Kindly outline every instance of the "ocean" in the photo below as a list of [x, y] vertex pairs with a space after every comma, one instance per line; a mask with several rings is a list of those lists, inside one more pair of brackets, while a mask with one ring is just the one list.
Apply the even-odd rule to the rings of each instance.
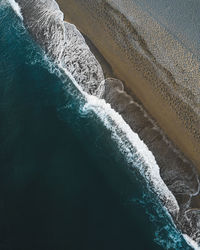
[[159, 174], [159, 169], [152, 154], [145, 145], [116, 112], [104, 100], [100, 99], [101, 86], [93, 91], [96, 86], [92, 86], [91, 94], [84, 90], [73, 75], [67, 71], [43, 49], [37, 43], [24, 25], [23, 16], [18, 5], [13, 1], [1, 0], [0, 5], [0, 177], [0, 250], [17, 250], [50, 249], [55, 250], [70, 249], [105, 250], [109, 249], [122, 250], [135, 249], [139, 250], [164, 249], [192, 249], [186, 236], [182, 235], [175, 225], [170, 214], [176, 214], [178, 206], [174, 197], [162, 180]]

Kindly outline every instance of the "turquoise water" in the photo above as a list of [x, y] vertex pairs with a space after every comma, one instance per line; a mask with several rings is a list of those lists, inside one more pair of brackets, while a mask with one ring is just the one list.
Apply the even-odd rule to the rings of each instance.
[[66, 74], [62, 72], [46, 59], [42, 50], [31, 39], [21, 21], [10, 7], [2, 2], [0, 6], [0, 137], [0, 249], [25, 249], [29, 250], [36, 249], [68, 249], [72, 250], [79, 249], [95, 250], [102, 249], [126, 250], [131, 249], [143, 250], [160, 249], [190, 249], [181, 235], [176, 229], [166, 210], [161, 204], [156, 194], [151, 190], [139, 172], [129, 170], [129, 165], [126, 158], [120, 151], [117, 143], [109, 130], [104, 125], [93, 111], [83, 112], [82, 108], [86, 101]]

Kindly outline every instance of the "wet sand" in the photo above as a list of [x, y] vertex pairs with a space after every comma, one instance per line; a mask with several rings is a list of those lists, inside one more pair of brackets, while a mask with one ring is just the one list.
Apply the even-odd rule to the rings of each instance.
[[[198, 73], [196, 69], [198, 66], [195, 58], [184, 52], [180, 44], [165, 33], [161, 29], [157, 24], [152, 27], [159, 30], [160, 34], [158, 37], [161, 43], [168, 42], [170, 48], [166, 49], [165, 53], [169, 52], [173, 62], [177, 59], [179, 64], [176, 68], [181, 70], [183, 79], [187, 75], [191, 82], [191, 88], [187, 88], [177, 76], [179, 72], [178, 70], [172, 74], [165, 64], [165, 62], [161, 64], [161, 59], [154, 55], [160, 51], [152, 53], [151, 49], [157, 49], [150, 46], [146, 42], [142, 35], [138, 32], [137, 28], [138, 22], [145, 22], [144, 15], [136, 24], [135, 28], [133, 24], [127, 17], [118, 10], [117, 1], [115, 7], [112, 0], [108, 1], [100, 1], [88, 0], [84, 1], [78, 0], [57, 0], [65, 15], [65, 19], [73, 23], [85, 34], [89, 37], [110, 65], [115, 76], [125, 82], [126, 86], [141, 102], [149, 114], [152, 116], [174, 144], [197, 166], [198, 170], [200, 169], [200, 127], [199, 104], [195, 98], [197, 89], [199, 82], [194, 82], [198, 77]], [[146, 19], [146, 26], [150, 25], [151, 20]], [[174, 47], [178, 52], [175, 56]], [[123, 1], [124, 6], [129, 1]], [[191, 63], [194, 69], [189, 69]], [[138, 10], [137, 15], [141, 15]], [[196, 71], [191, 75], [190, 73]]]

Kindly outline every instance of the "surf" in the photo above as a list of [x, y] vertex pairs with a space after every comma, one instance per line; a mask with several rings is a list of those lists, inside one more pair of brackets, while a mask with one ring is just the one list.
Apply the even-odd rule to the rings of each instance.
[[20, 18], [22, 21], [23, 19], [23, 15], [22, 17], [21, 9], [18, 3], [14, 0], [8, 0], [10, 4], [15, 12]]

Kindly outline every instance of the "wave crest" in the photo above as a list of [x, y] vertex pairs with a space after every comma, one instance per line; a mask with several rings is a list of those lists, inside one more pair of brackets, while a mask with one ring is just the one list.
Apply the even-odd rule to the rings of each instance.
[[23, 15], [22, 17], [21, 9], [18, 3], [14, 0], [8, 0], [10, 4], [15, 12], [21, 19], [22, 21], [23, 19]]

